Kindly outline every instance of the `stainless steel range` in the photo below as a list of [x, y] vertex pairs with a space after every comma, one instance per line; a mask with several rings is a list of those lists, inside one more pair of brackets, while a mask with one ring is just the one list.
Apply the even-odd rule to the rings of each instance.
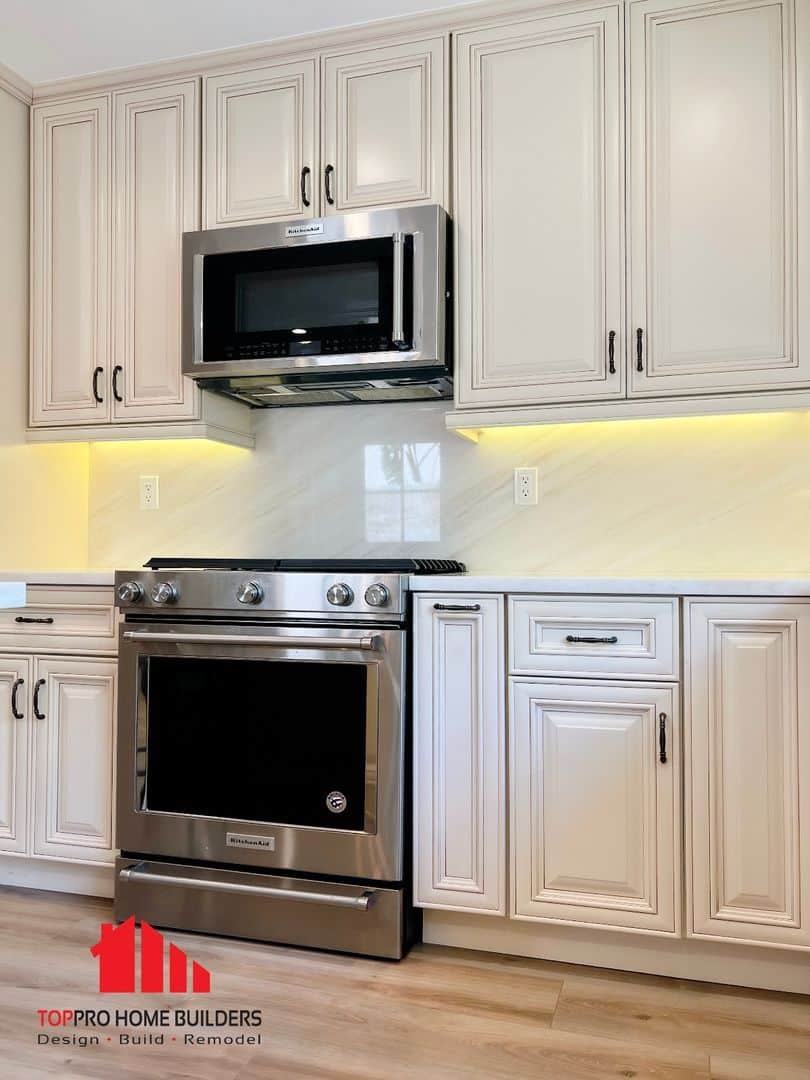
[[116, 574], [116, 591], [123, 618], [120, 631], [117, 813], [116, 918], [136, 917], [157, 925], [397, 958], [420, 931], [409, 896], [408, 731], [407, 681], [408, 573], [459, 573], [462, 565], [444, 560], [323, 561], [154, 559], [143, 570]]

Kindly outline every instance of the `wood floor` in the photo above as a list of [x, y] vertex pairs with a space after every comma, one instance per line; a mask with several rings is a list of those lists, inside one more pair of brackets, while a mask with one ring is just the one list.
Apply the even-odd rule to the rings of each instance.
[[[605, 1077], [672, 1078], [714, 1077], [726, 1080], [786, 1080], [810, 1076], [810, 998], [746, 990], [420, 945], [400, 964], [174, 933], [166, 935], [212, 972], [211, 995], [98, 995], [96, 962], [87, 951], [112, 913], [107, 901], [0, 888], [0, 1078], [60, 1077], [256, 1080], [267, 1078], [426, 1078], [532, 1078], [558, 1080]], [[100, 1029], [100, 1045], [38, 1046], [39, 1009], [164, 1008], [262, 1009], [262, 1046], [184, 1046], [181, 1031], [169, 1029], [165, 1045], [123, 1046]]]

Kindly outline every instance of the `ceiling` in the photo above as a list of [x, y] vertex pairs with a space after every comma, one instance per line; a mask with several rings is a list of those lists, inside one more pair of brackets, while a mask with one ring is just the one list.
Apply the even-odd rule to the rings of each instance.
[[468, 0], [273, 0], [0, 0], [0, 62], [33, 84], [232, 47], [456, 5]]

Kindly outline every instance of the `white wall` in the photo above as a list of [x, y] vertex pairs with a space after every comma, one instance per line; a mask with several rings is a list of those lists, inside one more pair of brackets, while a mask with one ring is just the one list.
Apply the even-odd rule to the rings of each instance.
[[[471, 568], [581, 574], [810, 574], [810, 413], [594, 423], [486, 431], [476, 446], [444, 430], [442, 405], [409, 404], [284, 409], [257, 414], [257, 448], [254, 452], [194, 442], [93, 445], [90, 454], [90, 563], [99, 566], [136, 566], [153, 554], [242, 555], [300, 555], [435, 554], [462, 558]], [[540, 466], [540, 505], [517, 509], [512, 502], [512, 468], [534, 464]], [[138, 475], [160, 475], [161, 509], [152, 513], [138, 511]]]
[[0, 510], [3, 514], [0, 529], [0, 569], [84, 567], [87, 559], [88, 467], [88, 446], [25, 446], [25, 420], [27, 413], [28, 324], [28, 144], [29, 135], [28, 106], [0, 88]]

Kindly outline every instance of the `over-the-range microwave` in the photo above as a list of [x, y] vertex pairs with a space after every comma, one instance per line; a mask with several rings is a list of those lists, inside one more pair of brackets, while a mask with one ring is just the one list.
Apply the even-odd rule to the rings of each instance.
[[452, 396], [449, 331], [448, 220], [441, 206], [424, 206], [186, 233], [183, 239], [183, 371], [204, 386], [260, 407], [317, 404], [438, 399]]

